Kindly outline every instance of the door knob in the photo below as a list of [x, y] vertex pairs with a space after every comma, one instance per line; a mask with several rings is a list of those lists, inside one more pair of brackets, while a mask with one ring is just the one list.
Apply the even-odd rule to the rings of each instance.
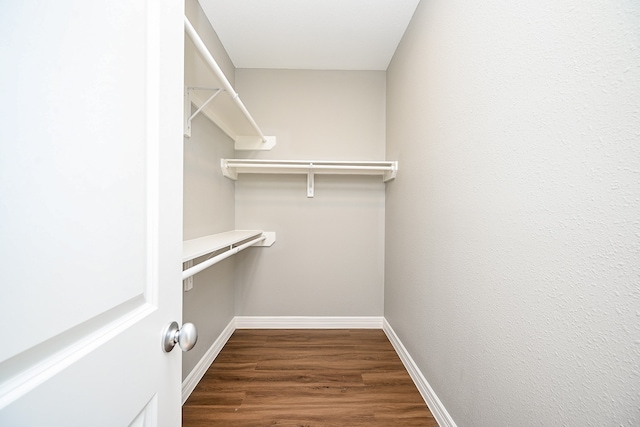
[[176, 343], [179, 344], [180, 348], [185, 352], [191, 350], [195, 345], [197, 341], [197, 329], [193, 323], [187, 323], [183, 324], [182, 328], [178, 328], [178, 323], [174, 321], [165, 328], [162, 337], [162, 347], [164, 352], [170, 352], [174, 347]]

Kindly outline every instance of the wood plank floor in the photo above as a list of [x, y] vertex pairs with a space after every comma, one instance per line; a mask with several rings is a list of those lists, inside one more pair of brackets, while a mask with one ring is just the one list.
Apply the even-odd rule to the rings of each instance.
[[183, 427], [214, 426], [339, 426], [387, 426], [438, 427], [436, 422], [383, 331], [379, 330], [236, 330], [183, 407]]

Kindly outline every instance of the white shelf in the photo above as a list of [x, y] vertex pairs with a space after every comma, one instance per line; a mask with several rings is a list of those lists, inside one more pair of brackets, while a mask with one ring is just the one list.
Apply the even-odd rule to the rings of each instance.
[[315, 174], [334, 174], [377, 175], [382, 176], [384, 183], [395, 178], [398, 170], [398, 161], [332, 161], [310, 160], [264, 160], [242, 159], [221, 159], [221, 167], [223, 175], [231, 179], [236, 180], [239, 173], [268, 174], [307, 174], [312, 171]]
[[307, 197], [313, 197], [314, 191], [314, 174], [349, 175], [376, 175], [382, 177], [383, 183], [395, 178], [398, 170], [398, 161], [335, 161], [313, 160], [264, 160], [242, 159], [221, 159], [221, 167], [223, 175], [235, 181], [240, 173], [264, 174], [304, 174], [308, 176]]
[[[185, 46], [185, 62], [195, 69], [193, 75], [185, 76], [188, 81], [185, 93], [184, 118], [184, 136], [191, 137], [191, 121], [197, 114], [202, 113], [212, 121], [230, 137], [235, 141], [235, 150], [270, 150], [276, 143], [275, 137], [264, 135], [244, 105], [202, 40], [186, 17], [184, 21], [187, 36]], [[196, 106], [196, 110], [192, 112], [192, 103]]]
[[183, 242], [183, 262], [185, 262], [230, 246], [245, 240], [258, 237], [263, 233], [261, 230], [235, 230], [226, 232], [202, 237], [197, 239], [187, 240]]
[[183, 241], [183, 257], [182, 262], [187, 262], [208, 254], [223, 250], [226, 251], [183, 271], [183, 280], [224, 259], [250, 246], [262, 247], [267, 246], [271, 246], [275, 241], [275, 232], [264, 232], [260, 230], [235, 230], [203, 237], [195, 239]]

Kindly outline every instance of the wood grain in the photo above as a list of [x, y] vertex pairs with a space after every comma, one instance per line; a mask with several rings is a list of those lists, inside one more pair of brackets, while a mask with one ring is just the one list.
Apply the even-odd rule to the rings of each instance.
[[183, 427], [212, 426], [249, 427], [272, 426], [387, 426], [438, 427], [436, 422], [387, 338], [382, 330], [236, 330], [183, 407]]

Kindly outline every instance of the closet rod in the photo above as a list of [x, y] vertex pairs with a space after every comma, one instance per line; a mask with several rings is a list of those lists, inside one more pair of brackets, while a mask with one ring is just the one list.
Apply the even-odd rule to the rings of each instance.
[[319, 169], [326, 170], [360, 170], [383, 171], [393, 171], [394, 169], [392, 165], [372, 166], [368, 165], [346, 164], [333, 164], [329, 165], [323, 164], [318, 164], [313, 162], [298, 164], [276, 163], [266, 163], [262, 164], [256, 163], [234, 163], [230, 167], [263, 168], [294, 169], [304, 170], [308, 169], [319, 170]]
[[185, 29], [187, 33], [203, 58], [208, 65], [222, 84], [224, 90], [228, 92], [238, 107], [256, 131], [263, 143], [267, 143], [267, 139], [258, 126], [244, 105], [217, 63], [208, 50], [206, 46], [186, 16], [184, 16]]
[[255, 239], [236, 247], [232, 247], [227, 251], [221, 254], [204, 261], [194, 266], [187, 269], [182, 272], [182, 280], [184, 280], [219, 262], [241, 251], [266, 239], [268, 236], [262, 235]]

